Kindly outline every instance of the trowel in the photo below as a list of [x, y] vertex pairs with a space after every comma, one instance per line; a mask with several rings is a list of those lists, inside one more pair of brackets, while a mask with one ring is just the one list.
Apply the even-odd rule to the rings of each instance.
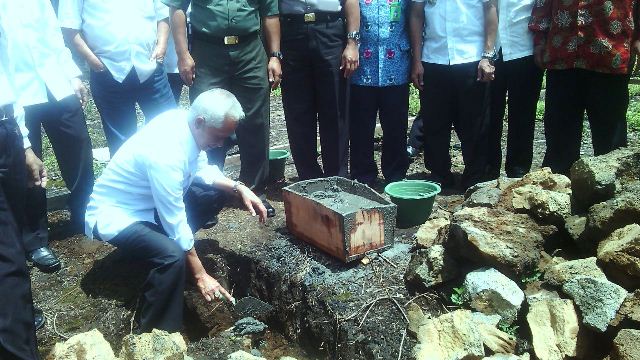
[[240, 319], [247, 317], [259, 318], [263, 318], [274, 309], [273, 306], [261, 300], [251, 296], [247, 296], [243, 298], [238, 300], [233, 298], [229, 301], [225, 301], [225, 302], [233, 313]]

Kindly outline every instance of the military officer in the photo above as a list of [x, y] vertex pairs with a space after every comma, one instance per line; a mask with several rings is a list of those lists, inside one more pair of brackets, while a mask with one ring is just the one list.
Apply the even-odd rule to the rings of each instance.
[[[192, 102], [200, 93], [213, 88], [223, 88], [234, 94], [243, 107], [246, 117], [236, 130], [241, 162], [240, 180], [248, 185], [263, 201], [269, 216], [275, 216], [275, 210], [267, 201], [264, 193], [268, 174], [269, 124], [269, 91], [278, 87], [281, 79], [280, 25], [277, 0], [260, 0], [244, 2], [214, 2], [183, 0], [161, 0], [171, 8], [170, 13], [180, 75], [186, 85], [190, 86], [190, 98]], [[185, 32], [185, 9], [191, 3], [191, 14], [192, 44], [189, 52]], [[208, 150], [209, 162], [223, 165], [226, 148]]]

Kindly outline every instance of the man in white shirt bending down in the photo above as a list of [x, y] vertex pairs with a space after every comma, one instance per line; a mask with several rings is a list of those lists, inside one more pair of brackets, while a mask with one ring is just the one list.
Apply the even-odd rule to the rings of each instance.
[[258, 215], [261, 222], [266, 220], [266, 210], [259, 198], [244, 184], [227, 179], [215, 165], [208, 165], [205, 150], [221, 146], [226, 138], [232, 134], [244, 116], [241, 105], [230, 92], [220, 89], [212, 89], [199, 95], [188, 110], [170, 110], [158, 116], [127, 141], [113, 158], [95, 185], [86, 214], [86, 233], [90, 238], [94, 235], [150, 264], [152, 268], [146, 280], [140, 305], [140, 331], [147, 332], [155, 328], [171, 332], [180, 331], [182, 323], [183, 295], [186, 269], [190, 270], [201, 293], [208, 300], [225, 297], [230, 300], [231, 296], [214, 278], [207, 274], [195, 251], [193, 233], [201, 228], [219, 212], [225, 203], [226, 193], [236, 193], [253, 216]]
[[135, 104], [138, 103], [147, 121], [154, 118], [159, 114], [176, 106], [162, 62], [166, 52], [169, 28], [168, 19], [168, 8], [157, 0], [115, 0], [105, 1], [59, 0], [58, 17], [65, 37], [85, 59], [91, 69], [90, 80], [92, 95], [101, 117], [108, 146], [112, 156], [127, 138], [134, 134], [137, 129], [137, 121]]

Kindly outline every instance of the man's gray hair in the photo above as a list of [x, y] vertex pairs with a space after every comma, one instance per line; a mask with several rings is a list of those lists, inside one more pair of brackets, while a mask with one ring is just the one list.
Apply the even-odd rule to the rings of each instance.
[[216, 88], [204, 92], [197, 96], [191, 105], [190, 110], [190, 121], [194, 122], [197, 117], [203, 117], [207, 126], [218, 128], [222, 128], [225, 120], [230, 120], [236, 122], [241, 121], [245, 116], [241, 105], [232, 93], [224, 89]]

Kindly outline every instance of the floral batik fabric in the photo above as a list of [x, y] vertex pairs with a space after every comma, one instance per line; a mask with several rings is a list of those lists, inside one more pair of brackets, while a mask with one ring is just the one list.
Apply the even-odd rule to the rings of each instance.
[[543, 47], [543, 61], [546, 69], [565, 69], [578, 68], [605, 73], [618, 74], [628, 73], [631, 42], [633, 41], [637, 22], [633, 15], [635, 0], [536, 0], [528, 27], [534, 34], [534, 44], [536, 48]]
[[360, 56], [360, 65], [352, 77], [351, 83], [356, 85], [381, 87], [386, 86], [402, 85], [409, 82], [410, 60], [410, 45], [408, 31], [408, 21], [407, 17], [411, 0], [360, 0], [361, 23], [360, 30], [361, 35]]

